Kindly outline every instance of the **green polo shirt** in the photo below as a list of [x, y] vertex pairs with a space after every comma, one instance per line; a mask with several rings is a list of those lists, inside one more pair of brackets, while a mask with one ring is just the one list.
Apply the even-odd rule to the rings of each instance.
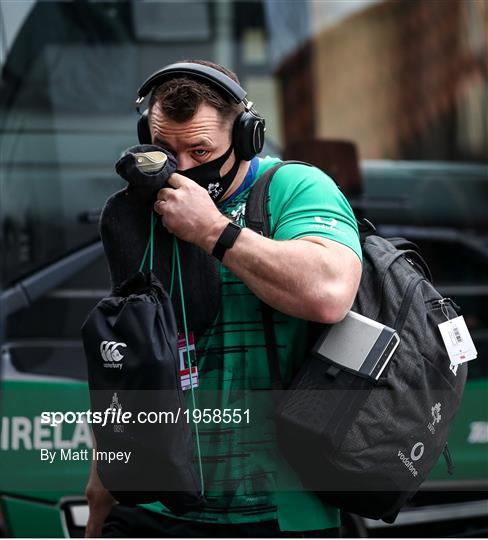
[[[200, 380], [195, 392], [197, 409], [242, 410], [243, 419], [229, 424], [223, 422], [199, 423], [198, 428], [205, 493], [208, 504], [202, 511], [175, 517], [161, 502], [141, 506], [180, 519], [230, 524], [278, 519], [280, 530], [297, 531], [314, 530], [340, 526], [339, 510], [321, 502], [315, 494], [304, 490], [299, 479], [281, 455], [275, 441], [275, 430], [272, 418], [273, 406], [260, 301], [236, 275], [220, 263], [221, 301], [219, 311], [212, 325], [196, 344], [197, 362]], [[349, 204], [333, 181], [319, 169], [297, 164], [291, 164], [279, 169], [270, 185], [268, 208], [271, 237], [277, 240], [289, 240], [307, 236], [321, 236], [341, 243], [353, 250], [361, 260], [361, 252], [355, 218]], [[280, 370], [285, 382], [289, 382], [306, 354], [306, 321], [275, 311], [274, 322]], [[249, 187], [224, 206], [223, 213], [244, 227], [245, 206]], [[261, 160], [254, 181], [267, 169], [280, 161], [269, 157]], [[191, 392], [186, 391], [187, 405], [192, 410]], [[198, 471], [198, 458], [195, 444], [195, 455]]]

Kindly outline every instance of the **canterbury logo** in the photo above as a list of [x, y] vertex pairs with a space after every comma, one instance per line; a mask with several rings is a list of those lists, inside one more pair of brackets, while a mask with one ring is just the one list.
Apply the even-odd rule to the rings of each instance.
[[103, 367], [108, 367], [112, 368], [121, 369], [123, 364], [120, 362], [124, 356], [120, 352], [118, 349], [120, 347], [126, 348], [128, 346], [124, 343], [112, 341], [102, 341], [100, 345], [100, 353], [102, 358], [105, 362]]

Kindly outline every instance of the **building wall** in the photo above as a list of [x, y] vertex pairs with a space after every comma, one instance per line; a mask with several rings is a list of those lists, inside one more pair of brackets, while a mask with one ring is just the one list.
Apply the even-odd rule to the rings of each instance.
[[[302, 137], [356, 140], [362, 158], [389, 158], [486, 160], [488, 99], [487, 95], [488, 4], [481, 0], [389, 0], [368, 7], [311, 36], [310, 41], [297, 53], [283, 62], [278, 72], [284, 96], [284, 128], [286, 143], [290, 144]], [[325, 1], [319, 9], [328, 9]], [[309, 109], [305, 111], [308, 100], [312, 102]]]

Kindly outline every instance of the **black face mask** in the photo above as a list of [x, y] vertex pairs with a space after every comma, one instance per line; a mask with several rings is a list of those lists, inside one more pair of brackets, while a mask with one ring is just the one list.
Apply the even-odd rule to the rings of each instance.
[[213, 200], [217, 202], [221, 195], [225, 193], [232, 183], [236, 175], [241, 162], [237, 159], [232, 167], [224, 176], [220, 176], [220, 170], [229, 157], [233, 149], [232, 143], [228, 150], [221, 156], [213, 160], [185, 170], [177, 170], [176, 172], [193, 180], [206, 189]]

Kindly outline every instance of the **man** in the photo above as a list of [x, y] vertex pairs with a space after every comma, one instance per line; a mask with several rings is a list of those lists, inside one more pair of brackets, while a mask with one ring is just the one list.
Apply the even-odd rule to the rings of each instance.
[[[94, 466], [86, 491], [90, 509], [87, 536], [99, 536], [104, 521], [103, 536], [326, 536], [335, 535], [340, 524], [338, 510], [325, 505], [312, 493], [297, 490], [293, 473], [278, 453], [274, 439], [270, 392], [258, 392], [271, 386], [260, 316], [260, 299], [274, 308], [274, 323], [281, 374], [289, 382], [304, 356], [306, 320], [331, 323], [342, 320], [354, 301], [361, 274], [361, 253], [356, 223], [350, 207], [332, 180], [318, 169], [297, 164], [286, 165], [276, 173], [270, 186], [268, 208], [271, 238], [266, 238], [244, 227], [245, 204], [251, 187], [263, 172], [280, 161], [275, 158], [238, 160], [233, 147], [233, 125], [242, 108], [214, 86], [188, 76], [167, 80], [152, 92], [148, 117], [152, 143], [172, 152], [177, 159], [178, 171], [171, 176], [167, 186], [159, 191], [154, 207], [168, 231], [180, 239], [198, 246], [210, 255], [224, 230], [232, 220], [242, 227], [231, 248], [225, 250], [220, 267], [221, 305], [214, 323], [199, 340], [196, 347], [200, 380], [198, 406], [221, 410], [242, 405], [252, 419], [230, 429], [221, 423], [200, 431], [203, 461], [203, 474], [208, 504], [201, 512], [175, 517], [160, 502], [133, 509], [113, 505], [114, 501], [101, 485]], [[237, 82], [236, 75], [223, 67], [209, 62], [196, 61], [221, 71]], [[215, 201], [216, 183], [227, 188]], [[234, 393], [236, 388], [247, 391], [239, 403]], [[212, 167], [216, 182], [207, 181]]]

